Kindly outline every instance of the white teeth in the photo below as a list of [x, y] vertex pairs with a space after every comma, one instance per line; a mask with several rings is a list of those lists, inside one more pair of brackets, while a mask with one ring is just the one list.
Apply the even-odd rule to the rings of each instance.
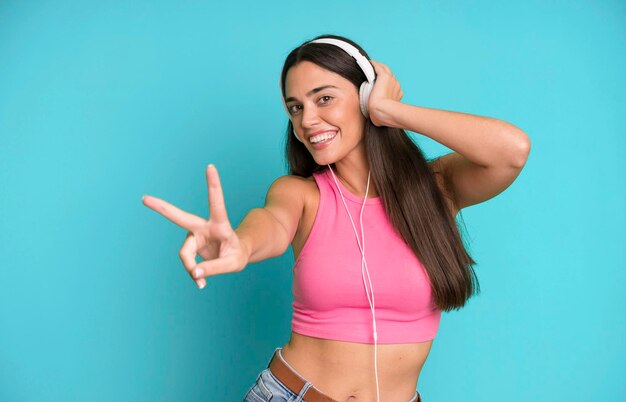
[[324, 133], [310, 138], [310, 142], [312, 143], [316, 143], [321, 142], [328, 139], [332, 138], [337, 134], [336, 130], [335, 132], [328, 133]]

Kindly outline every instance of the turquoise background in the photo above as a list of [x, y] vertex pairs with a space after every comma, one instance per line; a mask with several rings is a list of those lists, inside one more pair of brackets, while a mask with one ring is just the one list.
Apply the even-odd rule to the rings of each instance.
[[[240, 401], [277, 346], [289, 341], [293, 253], [249, 265], [242, 273], [210, 277], [206, 288], [200, 291], [184, 270], [177, 253], [187, 233], [141, 203], [143, 193], [160, 197], [187, 211], [208, 217], [205, 167], [212, 162], [219, 169], [230, 219], [235, 227], [250, 209], [261, 206], [271, 181], [287, 172], [283, 152], [286, 121], [277, 84], [284, 57], [298, 44], [324, 32], [345, 35], [363, 46], [373, 59], [389, 65], [404, 90], [403, 103], [494, 117], [513, 123], [529, 135], [533, 147], [524, 171], [503, 194], [462, 212], [482, 291], [463, 310], [443, 315], [440, 330], [418, 382], [425, 402], [621, 401], [626, 398], [625, 250], [626, 4], [620, 1], [558, 1], [392, 1], [346, 1], [150, 2], [2, 1], [0, 14], [0, 401]], [[410, 133], [430, 158], [451, 150], [418, 133]]]

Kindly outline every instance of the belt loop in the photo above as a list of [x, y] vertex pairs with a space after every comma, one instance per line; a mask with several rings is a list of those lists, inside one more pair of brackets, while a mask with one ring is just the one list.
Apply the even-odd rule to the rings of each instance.
[[305, 384], [300, 391], [297, 398], [294, 402], [300, 402], [304, 401], [304, 397], [309, 388], [310, 388], [314, 385], [306, 380]]

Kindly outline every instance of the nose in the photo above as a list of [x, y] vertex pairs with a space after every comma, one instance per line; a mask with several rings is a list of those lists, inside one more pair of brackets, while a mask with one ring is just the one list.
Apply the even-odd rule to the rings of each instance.
[[301, 113], [302, 118], [301, 123], [303, 128], [306, 129], [313, 127], [318, 124], [319, 124], [320, 120], [315, 106], [308, 106], [304, 107]]

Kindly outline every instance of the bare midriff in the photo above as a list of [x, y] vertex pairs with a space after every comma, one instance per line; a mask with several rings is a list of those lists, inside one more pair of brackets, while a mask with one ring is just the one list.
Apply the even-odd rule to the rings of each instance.
[[[290, 340], [284, 345], [281, 353], [286, 362], [305, 379], [313, 384], [317, 390], [340, 402], [376, 402], [376, 380], [374, 368], [374, 344], [338, 341], [307, 336], [292, 331]], [[391, 402], [407, 402], [412, 398], [417, 388], [419, 375], [429, 353], [433, 340], [425, 342], [398, 344], [378, 344], [376, 354], [380, 401]]]
[[[318, 391], [340, 402], [376, 402], [376, 375], [374, 367], [374, 344], [350, 342], [318, 338], [304, 335], [292, 331], [290, 339], [284, 346], [281, 353], [286, 362], [305, 379], [313, 384]], [[397, 344], [378, 344], [376, 351], [380, 401], [389, 402], [408, 402], [414, 395], [417, 388], [419, 375], [429, 353], [433, 342], [433, 341]], [[310, 233], [319, 205], [319, 190], [312, 176], [305, 180], [305, 201], [303, 215], [292, 244], [296, 260]]]

